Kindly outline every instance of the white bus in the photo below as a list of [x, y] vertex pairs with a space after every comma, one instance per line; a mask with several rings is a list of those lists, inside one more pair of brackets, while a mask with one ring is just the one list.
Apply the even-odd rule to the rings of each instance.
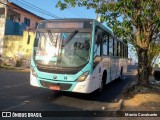
[[101, 91], [105, 85], [118, 78], [121, 78], [123, 73], [127, 71], [128, 55], [128, 45], [121, 40], [115, 37], [113, 33], [99, 22], [95, 20], [91, 19], [61, 19], [57, 20], [47, 20], [41, 21], [38, 25], [35, 38], [32, 57], [31, 61], [31, 65], [30, 84], [37, 87], [48, 88], [52, 90], [67, 91], [81, 93], [90, 93], [98, 89]]

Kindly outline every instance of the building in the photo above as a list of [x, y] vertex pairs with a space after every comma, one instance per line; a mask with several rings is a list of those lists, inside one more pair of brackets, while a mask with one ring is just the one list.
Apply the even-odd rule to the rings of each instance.
[[29, 11], [13, 3], [8, 1], [9, 0], [0, 0], [0, 54], [2, 54], [3, 50], [4, 36], [8, 35], [23, 36], [23, 31], [26, 30], [28, 31], [33, 30], [36, 28], [38, 22], [44, 19], [45, 18], [40, 17]]

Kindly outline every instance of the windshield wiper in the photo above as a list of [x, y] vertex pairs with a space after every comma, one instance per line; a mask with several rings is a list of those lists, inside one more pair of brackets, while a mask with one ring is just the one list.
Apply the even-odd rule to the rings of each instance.
[[52, 45], [56, 47], [57, 45], [58, 36], [56, 37], [56, 41], [55, 41], [53, 36], [50, 30], [46, 31], [48, 32], [48, 35], [51, 41]]
[[70, 41], [78, 32], [78, 30], [75, 30], [74, 32], [70, 34], [70, 35], [62, 44], [63, 47], [67, 45]]

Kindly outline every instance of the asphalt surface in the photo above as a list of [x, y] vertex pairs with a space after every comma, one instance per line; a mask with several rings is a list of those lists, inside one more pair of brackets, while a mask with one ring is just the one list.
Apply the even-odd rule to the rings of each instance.
[[[83, 94], [64, 92], [58, 92], [52, 91], [48, 89], [38, 88], [29, 85], [29, 72], [24, 72], [13, 70], [8, 70], [0, 69], [0, 110], [3, 111], [74, 111], [95, 110], [102, 110], [102, 107], [106, 107], [107, 104], [112, 103], [116, 103], [121, 97], [121, 95], [124, 89], [128, 84], [132, 80], [133, 76], [132, 74], [128, 74], [124, 75], [123, 79], [124, 80], [111, 82], [110, 84], [106, 85], [104, 90], [102, 94], [98, 96], [94, 93], [90, 94]], [[134, 69], [135, 68], [131, 66], [128, 73], [131, 73], [132, 69]]]

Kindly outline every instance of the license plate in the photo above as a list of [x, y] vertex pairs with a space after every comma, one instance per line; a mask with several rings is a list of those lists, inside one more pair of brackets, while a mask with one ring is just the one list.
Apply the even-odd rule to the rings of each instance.
[[60, 86], [56, 85], [54, 86], [53, 86], [48, 87], [52, 90], [60, 90]]

